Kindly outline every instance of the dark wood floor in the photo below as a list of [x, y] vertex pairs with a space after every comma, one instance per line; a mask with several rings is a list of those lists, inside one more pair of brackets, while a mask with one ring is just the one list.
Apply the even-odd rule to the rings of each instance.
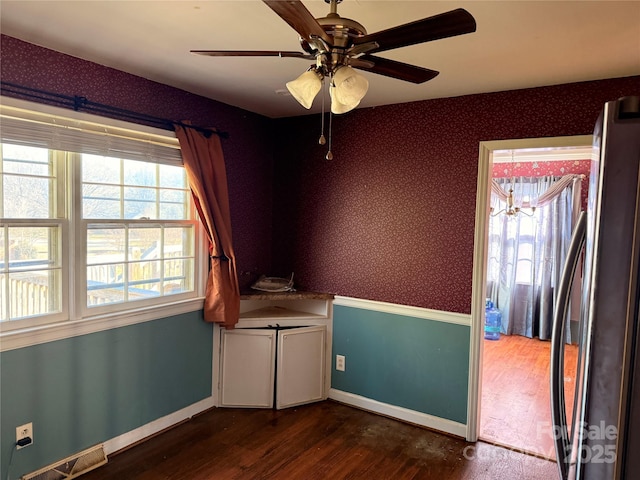
[[[503, 336], [497, 341], [484, 340], [480, 439], [515, 448], [548, 458], [555, 459], [551, 424], [549, 381], [550, 351], [550, 342], [515, 335]], [[565, 352], [565, 393], [567, 400], [567, 414], [570, 421], [573, 402], [572, 394], [575, 384], [577, 357], [578, 350], [576, 345], [567, 345]]]
[[284, 479], [288, 480], [363, 479], [400, 479], [532, 480], [557, 478], [555, 463], [480, 442], [476, 444], [356, 409], [331, 401], [327, 401], [279, 411], [269, 410], [213, 409], [132, 448], [111, 457], [109, 463], [83, 476], [83, 480], [133, 480]]

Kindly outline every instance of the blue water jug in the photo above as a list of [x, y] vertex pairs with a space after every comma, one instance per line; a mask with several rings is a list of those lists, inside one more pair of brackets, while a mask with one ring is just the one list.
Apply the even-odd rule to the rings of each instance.
[[501, 318], [501, 314], [499, 310], [493, 306], [493, 302], [489, 299], [486, 299], [485, 310], [485, 333], [484, 338], [490, 340], [500, 340]]

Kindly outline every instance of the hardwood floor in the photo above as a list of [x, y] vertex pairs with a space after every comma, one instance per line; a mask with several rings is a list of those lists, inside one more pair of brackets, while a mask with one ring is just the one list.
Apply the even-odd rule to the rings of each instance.
[[273, 410], [213, 409], [132, 448], [110, 458], [108, 464], [84, 475], [82, 480], [158, 480], [260, 479], [313, 480], [338, 479], [399, 480], [403, 479], [526, 480], [557, 478], [556, 467], [552, 462], [484, 443], [470, 444], [461, 439], [434, 432], [330, 401], [277, 411]]
[[[484, 340], [480, 439], [518, 449], [548, 458], [555, 459], [551, 422], [549, 383], [550, 342], [515, 335], [503, 336], [497, 341]], [[578, 348], [574, 345], [567, 345], [565, 352], [565, 393], [567, 400], [567, 416], [570, 421], [573, 404], [573, 389], [575, 385], [576, 367]]]

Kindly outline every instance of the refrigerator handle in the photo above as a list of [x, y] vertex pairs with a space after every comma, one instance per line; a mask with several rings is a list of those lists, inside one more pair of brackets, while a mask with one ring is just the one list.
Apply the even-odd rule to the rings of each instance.
[[566, 406], [564, 390], [564, 355], [566, 316], [574, 276], [586, 236], [586, 212], [581, 212], [576, 225], [569, 247], [558, 290], [554, 312], [551, 345], [550, 376], [551, 408], [555, 451], [561, 479], [567, 479], [571, 458], [571, 448], [572, 440], [569, 435], [569, 430], [566, 417]]

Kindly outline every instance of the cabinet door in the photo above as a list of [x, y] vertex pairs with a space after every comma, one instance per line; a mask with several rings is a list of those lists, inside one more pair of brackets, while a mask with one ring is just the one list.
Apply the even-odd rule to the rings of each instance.
[[279, 409], [312, 402], [324, 399], [325, 361], [326, 326], [315, 326], [283, 330], [278, 332], [278, 352], [276, 396], [276, 408]]
[[274, 396], [275, 334], [275, 330], [237, 330], [222, 330], [220, 378], [221, 385], [220, 392], [221, 397], [220, 406], [231, 407], [272, 408]]

